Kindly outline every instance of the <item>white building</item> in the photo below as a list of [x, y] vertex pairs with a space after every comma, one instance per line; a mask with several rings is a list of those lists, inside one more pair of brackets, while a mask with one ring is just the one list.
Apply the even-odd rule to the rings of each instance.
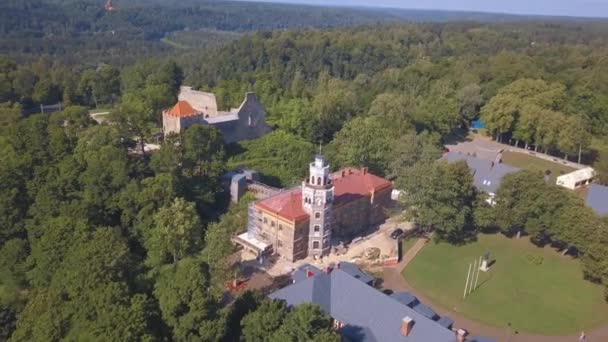
[[557, 177], [556, 184], [563, 187], [573, 190], [577, 189], [590, 184], [593, 180], [596, 174], [594, 168], [589, 167], [574, 171], [570, 173], [562, 175]]

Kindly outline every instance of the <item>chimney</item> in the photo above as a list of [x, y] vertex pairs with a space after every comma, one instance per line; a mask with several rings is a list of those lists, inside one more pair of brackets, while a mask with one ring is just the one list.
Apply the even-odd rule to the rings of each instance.
[[465, 342], [465, 339], [468, 334], [468, 333], [466, 330], [462, 329], [458, 329], [456, 332], [457, 342]]
[[414, 324], [414, 320], [411, 317], [407, 316], [403, 318], [402, 321], [400, 329], [401, 334], [406, 337], [409, 336]]

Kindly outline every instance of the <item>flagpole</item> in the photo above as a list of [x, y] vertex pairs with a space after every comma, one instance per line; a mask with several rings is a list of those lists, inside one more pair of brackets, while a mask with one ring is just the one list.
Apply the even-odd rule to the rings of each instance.
[[466, 297], [467, 291], [469, 280], [470, 273], [471, 269], [471, 264], [469, 264], [467, 276], [463, 297], [464, 300]]

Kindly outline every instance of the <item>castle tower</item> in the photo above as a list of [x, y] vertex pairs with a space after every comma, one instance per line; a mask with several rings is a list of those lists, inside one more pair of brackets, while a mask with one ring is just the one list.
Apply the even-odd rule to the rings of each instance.
[[309, 177], [302, 183], [302, 205], [305, 211], [309, 214], [310, 220], [308, 240], [308, 255], [318, 257], [324, 256], [329, 254], [331, 245], [331, 212], [334, 195], [334, 188], [329, 168], [322, 155], [317, 155], [314, 162], [309, 165]]

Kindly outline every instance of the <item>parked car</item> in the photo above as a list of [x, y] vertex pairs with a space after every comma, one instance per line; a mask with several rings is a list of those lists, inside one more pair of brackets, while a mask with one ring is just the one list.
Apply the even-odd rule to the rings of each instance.
[[397, 228], [390, 234], [390, 237], [393, 239], [399, 239], [404, 233], [403, 229]]

